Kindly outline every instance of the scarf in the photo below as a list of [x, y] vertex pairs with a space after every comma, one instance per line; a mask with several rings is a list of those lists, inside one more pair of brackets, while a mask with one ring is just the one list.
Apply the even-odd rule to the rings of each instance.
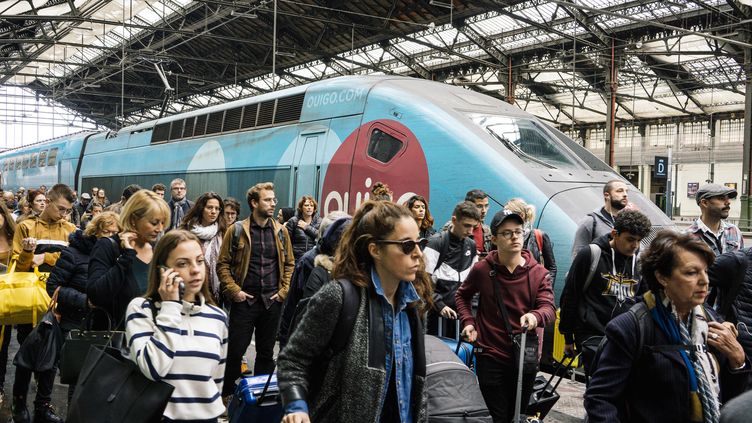
[[216, 303], [220, 304], [220, 285], [219, 278], [216, 271], [216, 266], [221, 246], [222, 238], [218, 232], [218, 225], [216, 222], [208, 226], [194, 225], [191, 230], [202, 242], [206, 264], [209, 271], [209, 289]]
[[719, 387], [717, 363], [707, 348], [708, 323], [702, 305], [693, 308], [686, 321], [681, 321], [674, 305], [665, 295], [661, 294], [658, 302], [652, 293], [646, 293], [646, 303], [655, 305], [651, 310], [651, 315], [661, 330], [666, 336], [671, 344], [682, 344], [690, 347], [679, 351], [687, 369], [690, 387], [690, 418], [692, 422], [718, 423], [720, 415], [719, 406]]
[[173, 212], [173, 223], [171, 229], [178, 229], [181, 224], [184, 217], [184, 211], [183, 206], [188, 204], [187, 201], [188, 201], [186, 196], [182, 200], [178, 201], [172, 200], [174, 202], [173, 209], [172, 214]]

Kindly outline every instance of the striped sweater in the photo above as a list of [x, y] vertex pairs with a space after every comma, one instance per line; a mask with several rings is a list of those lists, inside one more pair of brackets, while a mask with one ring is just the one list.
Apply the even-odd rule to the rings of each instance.
[[224, 412], [221, 394], [226, 356], [228, 330], [226, 314], [219, 308], [205, 303], [199, 293], [200, 305], [187, 302], [180, 303], [171, 301], [154, 303], [158, 311], [155, 325], [149, 300], [141, 297], [133, 299], [128, 305], [126, 313], [126, 333], [130, 356], [148, 379], [164, 381], [176, 387], [164, 413], [165, 421], [189, 421], [194, 422], [213, 421]]

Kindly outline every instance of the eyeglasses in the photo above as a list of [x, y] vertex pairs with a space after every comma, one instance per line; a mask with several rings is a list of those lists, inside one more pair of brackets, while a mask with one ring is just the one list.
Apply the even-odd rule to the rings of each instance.
[[501, 237], [508, 240], [513, 238], [514, 237], [521, 237], [525, 234], [523, 230], [518, 230], [510, 231], [512, 230], [507, 230], [498, 233], [498, 236], [502, 236]]
[[400, 245], [403, 253], [407, 255], [412, 253], [417, 245], [420, 250], [424, 250], [427, 245], [428, 240], [424, 238], [421, 238], [417, 240], [376, 240], [375, 243], [380, 244], [391, 244]]

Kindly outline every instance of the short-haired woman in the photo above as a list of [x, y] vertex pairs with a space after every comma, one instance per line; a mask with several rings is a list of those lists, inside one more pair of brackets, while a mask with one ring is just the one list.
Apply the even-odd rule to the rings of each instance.
[[414, 195], [408, 199], [405, 205], [411, 212], [415, 220], [419, 227], [421, 239], [422, 238], [428, 239], [437, 232], [433, 227], [434, 220], [428, 208], [428, 203], [424, 197], [420, 195]]
[[606, 327], [606, 340], [595, 362], [595, 369], [585, 395], [585, 406], [590, 423], [609, 422], [695, 422], [718, 423], [720, 404], [745, 391], [750, 375], [750, 363], [736, 337], [733, 327], [720, 322], [715, 312], [704, 304], [709, 288], [707, 269], [714, 259], [714, 255], [707, 245], [688, 234], [664, 230], [658, 234], [642, 257], [642, 275], [650, 290], [644, 297], [644, 302], [613, 319]]
[[[220, 394], [222, 388], [228, 334], [227, 317], [223, 310], [213, 304], [206, 280], [206, 266], [200, 240], [193, 233], [178, 228], [165, 234], [156, 245], [148, 276], [149, 284], [143, 298], [135, 298], [128, 304], [126, 334], [131, 359], [148, 379], [165, 381], [175, 388], [164, 412], [163, 421], [215, 422], [225, 409]], [[180, 283], [184, 283], [184, 293], [180, 296]]]
[[286, 224], [293, 246], [293, 251], [296, 262], [309, 250], [316, 244], [320, 222], [320, 218], [317, 212], [317, 203], [313, 197], [307, 195], [300, 198], [297, 205], [296, 211], [296, 215], [288, 220]]
[[148, 268], [153, 256], [153, 246], [170, 220], [170, 211], [165, 201], [155, 193], [149, 190], [140, 190], [127, 201], [122, 210], [120, 221], [123, 232], [108, 238], [99, 239], [92, 250], [89, 267], [89, 280], [87, 286], [88, 299], [96, 306], [104, 308], [121, 327], [127, 304], [135, 297], [141, 295], [146, 291], [148, 280]]
[[[285, 410], [284, 423], [378, 421], [424, 421], [426, 417], [424, 334], [422, 316], [431, 299], [431, 282], [423, 267], [421, 247], [425, 247], [425, 241], [419, 238], [419, 228], [408, 208], [386, 201], [366, 201], [356, 212], [351, 224], [346, 230], [338, 247], [332, 277], [349, 281], [359, 291], [360, 303], [348, 344], [341, 351], [334, 351], [328, 363], [319, 360], [328, 347], [340, 315], [331, 311], [343, 309], [343, 287], [338, 283], [326, 283], [309, 301], [305, 314], [280, 355], [278, 363], [278, 380]], [[314, 369], [325, 369], [321, 379], [313, 380]]]
[[225, 222], [228, 227], [234, 224], [238, 220], [241, 211], [241, 207], [239, 201], [232, 197], [228, 197], [224, 199], [224, 212]]
[[220, 293], [220, 284], [216, 270], [216, 266], [224, 234], [227, 227], [225, 222], [224, 211], [224, 202], [218, 194], [213, 192], [208, 192], [201, 195], [184, 218], [180, 228], [190, 231], [200, 239], [204, 252], [205, 260], [209, 270], [208, 276], [209, 288], [214, 303], [221, 306], [223, 302]]

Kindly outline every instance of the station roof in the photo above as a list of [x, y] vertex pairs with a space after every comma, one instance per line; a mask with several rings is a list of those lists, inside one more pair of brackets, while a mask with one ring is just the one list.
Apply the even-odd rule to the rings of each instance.
[[397, 74], [443, 81], [511, 101], [548, 121], [567, 127], [582, 127], [605, 122], [610, 89], [616, 90], [616, 122], [698, 118], [712, 114], [743, 114], [745, 94], [744, 48], [752, 47], [752, 10], [749, 0], [529, 0], [525, 1], [467, 0], [265, 0], [257, 1], [215, 0], [8, 0], [0, 2], [0, 83], [26, 87], [73, 110], [92, 121], [113, 129], [158, 117], [332, 77], [353, 74]]

